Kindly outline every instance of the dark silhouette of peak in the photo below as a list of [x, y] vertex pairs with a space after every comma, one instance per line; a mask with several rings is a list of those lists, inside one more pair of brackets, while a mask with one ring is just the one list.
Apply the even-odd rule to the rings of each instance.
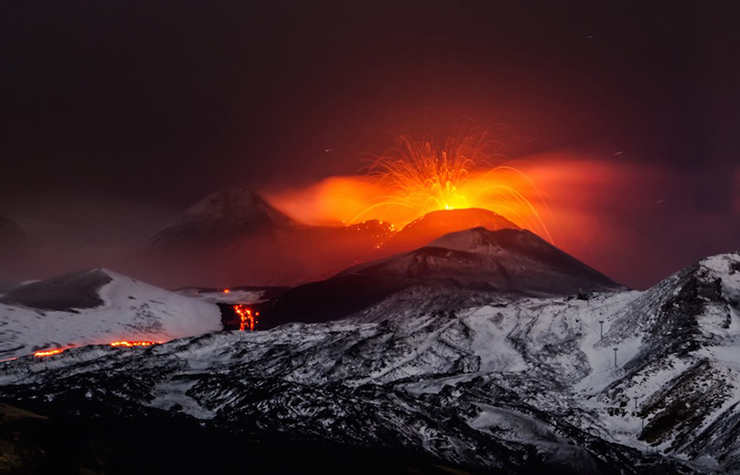
[[148, 240], [148, 244], [158, 244], [171, 245], [226, 241], [276, 229], [292, 227], [298, 225], [292, 219], [273, 207], [259, 195], [249, 190], [237, 188], [223, 190], [212, 194], [195, 204], [176, 217]]

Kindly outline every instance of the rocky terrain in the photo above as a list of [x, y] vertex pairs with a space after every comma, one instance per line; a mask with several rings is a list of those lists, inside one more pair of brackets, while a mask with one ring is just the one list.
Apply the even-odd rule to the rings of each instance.
[[738, 432], [740, 389], [738, 298], [740, 294], [740, 253], [707, 258], [643, 292], [614, 289], [586, 294], [539, 297], [507, 293], [479, 295], [483, 303], [447, 310], [424, 307], [431, 287], [411, 286], [343, 320], [312, 324], [290, 323], [268, 331], [213, 333], [145, 348], [80, 347], [46, 358], [25, 357], [0, 365], [0, 398], [11, 404], [62, 417], [115, 420], [167, 420], [171, 425], [198, 422], [198, 426], [254, 439], [382, 451], [409, 460], [424, 460], [461, 470], [527, 474], [546, 469], [555, 473], [701, 473], [740, 471]]

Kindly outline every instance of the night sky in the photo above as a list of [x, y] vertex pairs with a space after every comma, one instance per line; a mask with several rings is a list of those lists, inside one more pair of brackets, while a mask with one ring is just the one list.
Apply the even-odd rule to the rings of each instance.
[[591, 186], [578, 200], [601, 219], [601, 230], [620, 230], [620, 237], [586, 236], [592, 251], [574, 254], [630, 285], [644, 286], [705, 255], [740, 249], [740, 7], [711, 2], [563, 2], [305, 1], [166, 1], [15, 2], [0, 9], [0, 157], [0, 214], [48, 219], [49, 215], [121, 229], [151, 229], [178, 210], [217, 190], [237, 184], [265, 192], [303, 186], [328, 176], [358, 173], [367, 154], [383, 152], [400, 135], [447, 137], [467, 128], [487, 130], [496, 138], [501, 156], [513, 159], [533, 156], [557, 164], [570, 155], [620, 170], [621, 181], [613, 186]]

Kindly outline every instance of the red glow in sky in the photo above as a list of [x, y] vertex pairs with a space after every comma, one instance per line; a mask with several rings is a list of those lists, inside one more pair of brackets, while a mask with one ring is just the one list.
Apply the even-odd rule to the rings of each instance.
[[400, 227], [432, 211], [471, 208], [481, 208], [493, 211], [521, 226], [532, 230], [549, 240], [553, 239], [541, 214], [547, 205], [536, 185], [522, 170], [510, 164], [492, 164], [493, 160], [486, 153], [485, 138], [467, 137], [460, 139], [449, 139], [444, 143], [401, 137], [398, 148], [376, 159], [366, 175], [328, 178], [306, 189], [270, 195], [270, 200], [278, 207], [302, 221], [313, 224], [332, 223], [352, 224], [372, 219], [378, 219]]
[[[720, 216], [697, 208], [686, 194], [675, 193], [686, 186], [686, 177], [678, 173], [667, 173], [665, 169], [629, 161], [605, 160], [582, 153], [560, 152], [526, 157], [509, 163], [514, 169], [472, 168], [456, 190], [467, 200], [464, 204], [494, 211], [549, 240], [562, 249], [619, 281], [638, 288], [653, 284], [666, 276], [666, 261], [687, 262], [704, 256], [689, 245], [711, 237], [719, 242], [730, 238]], [[368, 219], [379, 219], [402, 225], [424, 213], [425, 209], [394, 205], [386, 184], [375, 176], [333, 176], [304, 188], [268, 194], [270, 202], [300, 220], [314, 224], [343, 223]], [[675, 228], [681, 221], [698, 223], [698, 226], [686, 226], [684, 232], [685, 246], [675, 247]], [[519, 201], [510, 195], [486, 191], [499, 186], [514, 188], [526, 201]], [[636, 276], [635, 262], [639, 262], [643, 271]], [[655, 246], [660, 241], [671, 242], [673, 246]], [[734, 204], [740, 212], [740, 191]], [[740, 190], [740, 172], [736, 188]]]

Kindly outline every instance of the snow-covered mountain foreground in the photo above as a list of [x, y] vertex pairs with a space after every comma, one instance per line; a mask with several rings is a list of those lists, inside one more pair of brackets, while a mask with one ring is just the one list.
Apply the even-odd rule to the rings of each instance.
[[218, 306], [202, 301], [198, 301], [150, 285], [105, 269], [95, 269], [30, 283], [16, 287], [0, 295], [0, 360], [28, 354], [38, 350], [95, 344], [104, 344], [120, 340], [160, 342], [222, 330], [221, 318]]
[[179, 340], [144, 349], [119, 350], [103, 346], [77, 348], [43, 359], [23, 358], [0, 365], [0, 397], [7, 402], [89, 417], [119, 415], [195, 420], [211, 428], [250, 434], [254, 439], [276, 435], [297, 440], [322, 440], [350, 447], [370, 447], [426, 455], [455, 468], [509, 473], [649, 473], [740, 472], [740, 253], [710, 257], [643, 292], [627, 291], [592, 294], [588, 299], [565, 296], [547, 298], [492, 296], [486, 304], [456, 311], [414, 312], [410, 303], [428, 298], [409, 289], [398, 312], [389, 305], [347, 320], [316, 324], [294, 323], [263, 332], [226, 332]]

